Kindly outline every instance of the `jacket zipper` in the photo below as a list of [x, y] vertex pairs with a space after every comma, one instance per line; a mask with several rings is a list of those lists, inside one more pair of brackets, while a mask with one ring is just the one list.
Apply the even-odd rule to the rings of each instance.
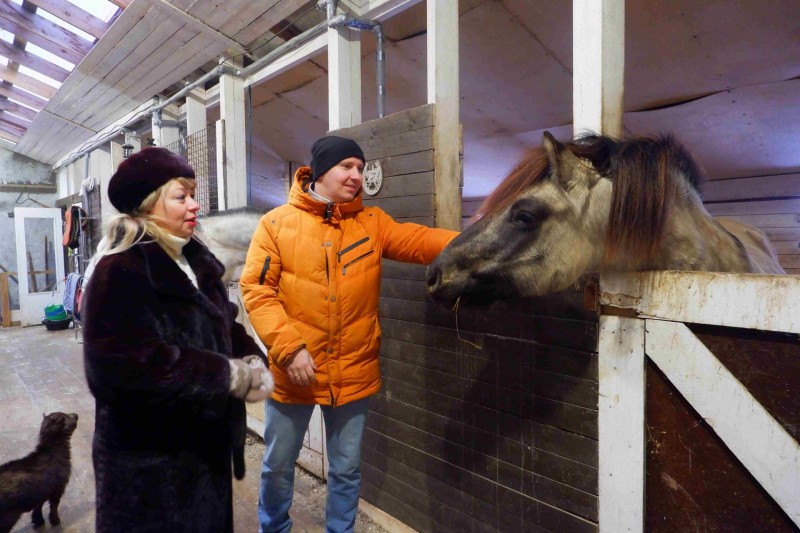
[[375, 250], [371, 250], [366, 253], [352, 260], [344, 265], [342, 269], [342, 275], [346, 275], [346, 269], [353, 264], [373, 254]]
[[264, 263], [259, 279], [259, 285], [263, 285], [267, 273], [269, 269], [271, 258], [271, 256], [267, 256], [265, 259]]
[[360, 240], [348, 246], [341, 250], [342, 251], [337, 252], [338, 262], [341, 262], [342, 255], [356, 247], [368, 241], [370, 237], [365, 237]]

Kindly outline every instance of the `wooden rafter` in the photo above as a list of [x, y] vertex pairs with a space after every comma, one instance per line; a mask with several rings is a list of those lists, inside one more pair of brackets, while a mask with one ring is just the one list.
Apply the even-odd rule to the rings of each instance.
[[0, 65], [0, 79], [11, 83], [37, 95], [45, 99], [52, 98], [56, 91], [54, 87], [41, 81], [4, 66]]
[[19, 116], [29, 121], [33, 121], [37, 114], [37, 112], [27, 107], [18, 104], [7, 99], [0, 99], [0, 110], [9, 112]]
[[132, 1], [133, 0], [109, 0], [112, 4], [116, 5], [124, 10], [125, 9], [129, 6]]
[[0, 84], [0, 95], [9, 98], [33, 108], [38, 111], [42, 109], [47, 102], [48, 101], [22, 90], [12, 86], [4, 84]]
[[2, 125], [0, 125], [0, 139], [3, 139], [14, 143], [18, 143], [21, 138], [21, 137], [12, 133], [6, 131], [2, 129]]
[[10, 2], [0, 2], [0, 28], [5, 30], [54, 54], [74, 64], [79, 63], [92, 47], [91, 43], [39, 15]]
[[69, 2], [62, 0], [25, 0], [28, 2], [35, 5], [68, 23], [80, 29], [98, 39], [107, 31], [108, 25], [105, 21], [81, 9]]
[[57, 81], [61, 82], [65, 81], [71, 71], [67, 70], [49, 61], [39, 57], [20, 48], [4, 41], [0, 41], [0, 55], [40, 73]]
[[4, 122], [22, 128], [23, 130], [27, 130], [31, 123], [31, 121], [26, 120], [8, 112], [2, 111], [0, 114], [0, 122]]
[[11, 116], [4, 113], [0, 113], [0, 130], [4, 131], [11, 134], [21, 137], [25, 134], [26, 129], [18, 126], [4, 119], [4, 115], [7, 116]]

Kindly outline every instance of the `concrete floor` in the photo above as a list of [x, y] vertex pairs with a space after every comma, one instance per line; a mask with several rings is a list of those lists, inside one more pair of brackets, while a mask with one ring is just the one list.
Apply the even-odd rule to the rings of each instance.
[[[0, 438], [0, 464], [25, 456], [35, 448], [42, 413], [57, 411], [79, 413], [78, 427], [72, 438], [72, 475], [59, 508], [62, 524], [54, 529], [48, 524], [38, 531], [59, 531], [67, 533], [90, 533], [94, 531], [94, 502], [95, 492], [91, 454], [91, 443], [94, 424], [94, 400], [85, 383], [82, 359], [82, 344], [76, 339], [74, 330], [48, 331], [42, 326], [28, 327], [0, 328]], [[234, 481], [234, 515], [236, 532], [258, 532], [256, 511], [258, 498], [258, 481], [264, 446], [259, 438], [249, 437], [246, 452], [247, 476], [241, 481]], [[295, 532], [324, 532], [325, 483], [298, 467], [292, 513]], [[383, 533], [387, 531], [359, 510], [355, 531]], [[30, 512], [21, 517], [12, 532], [31, 532]]]

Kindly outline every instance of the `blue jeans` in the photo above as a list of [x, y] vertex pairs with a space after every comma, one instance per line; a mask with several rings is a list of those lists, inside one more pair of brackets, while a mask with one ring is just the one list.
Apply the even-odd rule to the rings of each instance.
[[[266, 425], [264, 438], [266, 447], [262, 469], [258, 510], [260, 523], [260, 533], [285, 533], [291, 531], [292, 521], [288, 514], [292, 503], [294, 480], [294, 465], [298, 458], [306, 431], [315, 405], [282, 404], [271, 399], [266, 402]], [[326, 519], [326, 532], [331, 533], [353, 532], [358, 503], [361, 477], [360, 468], [361, 444], [367, 418], [369, 398], [335, 407], [320, 405], [325, 422], [326, 440], [329, 465], [327, 488]]]

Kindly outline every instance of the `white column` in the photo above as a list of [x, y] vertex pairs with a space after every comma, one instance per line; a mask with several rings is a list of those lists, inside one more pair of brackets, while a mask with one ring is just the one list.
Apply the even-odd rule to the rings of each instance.
[[248, 195], [245, 96], [243, 80], [228, 74], [221, 76], [219, 84], [220, 88], [220, 119], [224, 126], [223, 130], [224, 176], [218, 175], [218, 181], [224, 181], [225, 198], [220, 197], [220, 210], [224, 204], [227, 209], [246, 206]]
[[461, 200], [462, 172], [461, 149], [462, 145], [459, 114], [459, 88], [458, 3], [451, 0], [427, 0], [427, 85], [428, 103], [435, 104], [433, 140], [434, 149], [435, 213], [435, 226], [456, 230], [461, 230]]
[[361, 123], [361, 53], [360, 32], [344, 28], [328, 29], [328, 57], [329, 119], [329, 131], [353, 126]]
[[624, 24], [625, 0], [573, 0], [573, 132], [576, 137], [586, 131], [622, 138], [624, 62]]
[[206, 101], [206, 91], [202, 88], [196, 88], [189, 92], [186, 98], [185, 110], [187, 129], [187, 137], [205, 129], [207, 124]]
[[644, 529], [645, 453], [645, 335], [644, 320], [639, 319], [605, 315], [600, 317], [600, 329], [598, 353], [599, 391], [598, 412], [598, 471], [599, 527], [601, 533], [641, 533]]
[[178, 108], [174, 103], [162, 109], [160, 113], [160, 119], [154, 114], [152, 118], [152, 136], [157, 146], [164, 147], [171, 145], [180, 140], [180, 135], [178, 125]]

